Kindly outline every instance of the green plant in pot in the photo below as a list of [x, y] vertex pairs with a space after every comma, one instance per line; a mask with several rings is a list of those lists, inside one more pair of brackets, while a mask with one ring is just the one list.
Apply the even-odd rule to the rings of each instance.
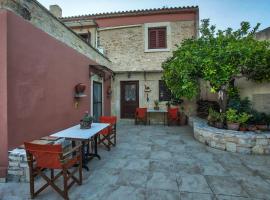
[[240, 122], [240, 131], [246, 131], [247, 129], [247, 124], [248, 120], [253, 116], [245, 112], [242, 113], [240, 113], [238, 119], [239, 124]]
[[88, 111], [86, 111], [84, 116], [82, 120], [80, 122], [80, 129], [90, 129], [91, 127], [91, 125], [93, 121], [93, 117], [89, 115]]
[[154, 102], [154, 108], [155, 110], [159, 110], [159, 102], [160, 101], [156, 100]]
[[226, 117], [225, 113], [219, 112], [221, 113], [216, 112], [216, 118], [215, 127], [218, 128], [222, 129], [224, 126], [224, 122]]
[[268, 121], [266, 113], [257, 113], [256, 117], [255, 115], [255, 120], [256, 128], [260, 130], [265, 131], [268, 129], [267, 121]]
[[239, 119], [238, 113], [237, 115], [237, 110], [230, 108], [226, 111], [226, 112], [227, 128], [231, 130], [238, 130], [240, 125], [239, 121], [238, 117]]
[[214, 109], [210, 107], [208, 113], [208, 118], [207, 116], [208, 124], [211, 126], [215, 126], [215, 122], [217, 121], [217, 113]]

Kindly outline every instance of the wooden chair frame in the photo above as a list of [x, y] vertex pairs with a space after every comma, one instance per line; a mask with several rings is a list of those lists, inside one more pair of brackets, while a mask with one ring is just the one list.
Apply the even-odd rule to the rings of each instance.
[[168, 109], [167, 118], [167, 123], [169, 127], [171, 124], [171, 122], [176, 122], [177, 125], [180, 125], [180, 116], [181, 118], [179, 110], [177, 108], [177, 117], [174, 119], [170, 117], [170, 114]]
[[[81, 145], [77, 145], [69, 151], [65, 153], [59, 153], [59, 160], [61, 163], [61, 171], [55, 175], [54, 174], [54, 169], [50, 169], [50, 177], [47, 176], [44, 172], [44, 168], [39, 167], [35, 166], [36, 162], [34, 157], [32, 153], [28, 150], [26, 148], [27, 159], [29, 167], [30, 185], [30, 192], [32, 200], [34, 198], [47, 187], [50, 186], [64, 199], [67, 200], [69, 199], [68, 195], [68, 191], [75, 182], [79, 185], [83, 184], [82, 183], [82, 152]], [[73, 171], [69, 171], [70, 166], [66, 166], [65, 164], [69, 161], [71, 156], [75, 156], [78, 157], [77, 167]], [[43, 185], [39, 189], [35, 190], [35, 177], [39, 175], [47, 182]], [[62, 176], [63, 176], [63, 182], [64, 186], [62, 191], [55, 183], [55, 181]], [[79, 172], [79, 177], [75, 177], [75, 172]], [[68, 185], [68, 180], [72, 179], [72, 180]]]
[[98, 144], [102, 144], [106, 147], [109, 152], [111, 148], [111, 146], [116, 146], [116, 121], [115, 119], [115, 123], [111, 124], [107, 129], [109, 133], [107, 134], [99, 134], [98, 137]]

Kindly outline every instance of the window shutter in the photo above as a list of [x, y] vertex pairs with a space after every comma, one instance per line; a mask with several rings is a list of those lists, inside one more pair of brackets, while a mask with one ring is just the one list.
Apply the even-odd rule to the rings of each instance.
[[157, 47], [157, 36], [156, 32], [158, 31], [150, 29], [149, 32], [149, 39], [148, 37], [149, 43], [149, 49], [153, 49]]
[[166, 28], [161, 28], [163, 29], [159, 29], [158, 32], [158, 48], [166, 48]]
[[149, 49], [153, 49], [166, 48], [167, 47], [166, 34], [166, 27], [163, 27], [159, 28], [152, 28], [148, 30], [148, 47]]

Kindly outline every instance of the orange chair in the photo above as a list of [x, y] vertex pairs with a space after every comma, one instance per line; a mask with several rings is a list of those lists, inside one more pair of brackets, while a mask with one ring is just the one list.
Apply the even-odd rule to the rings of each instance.
[[143, 122], [146, 126], [147, 122], [147, 108], [136, 108], [135, 115], [135, 125], [139, 124], [137, 123], [139, 122]]
[[102, 116], [99, 118], [99, 122], [102, 123], [109, 123], [110, 125], [109, 127], [99, 132], [99, 144], [101, 143], [107, 147], [108, 151], [110, 151], [110, 147], [116, 145], [116, 127], [117, 117], [115, 116]]
[[[73, 148], [68, 152], [64, 154], [61, 144], [53, 145], [45, 145], [29, 143], [26, 142], [24, 143], [27, 156], [28, 166], [29, 164], [30, 190], [31, 198], [35, 197], [42, 191], [49, 186], [50, 186], [57, 192], [65, 199], [69, 199], [68, 196], [68, 190], [76, 181], [80, 186], [82, 183], [82, 154], [81, 144]], [[34, 180], [37, 175], [39, 175], [47, 182], [36, 191], [35, 190], [35, 184]], [[54, 182], [63, 175], [64, 182], [64, 186], [62, 191]], [[50, 178], [44, 173], [44, 169], [51, 169], [51, 174]], [[68, 169], [77, 164], [79, 166], [74, 169], [71, 173]], [[54, 170], [56, 169], [61, 171], [56, 175], [54, 175]], [[78, 178], [73, 175], [77, 172], [79, 172], [79, 176]], [[68, 184], [69, 179], [73, 180]]]
[[180, 116], [179, 109], [177, 108], [168, 108], [167, 120], [168, 126], [173, 122], [176, 122], [177, 124], [178, 126], [180, 122]]

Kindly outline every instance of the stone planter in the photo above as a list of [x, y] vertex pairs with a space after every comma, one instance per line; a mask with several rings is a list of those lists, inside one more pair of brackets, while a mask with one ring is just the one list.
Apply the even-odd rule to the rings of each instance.
[[187, 116], [184, 114], [183, 113], [180, 117], [180, 125], [186, 125], [187, 123]]
[[227, 129], [231, 130], [235, 130], [235, 131], [239, 130], [240, 123], [239, 125], [239, 123], [235, 123], [227, 122]]
[[257, 125], [256, 124], [256, 128], [260, 130], [264, 131], [268, 130], [268, 126], [264, 124], [259, 125], [261, 124]]
[[255, 125], [248, 125], [248, 128], [246, 128], [250, 131], [256, 131], [257, 129]]

